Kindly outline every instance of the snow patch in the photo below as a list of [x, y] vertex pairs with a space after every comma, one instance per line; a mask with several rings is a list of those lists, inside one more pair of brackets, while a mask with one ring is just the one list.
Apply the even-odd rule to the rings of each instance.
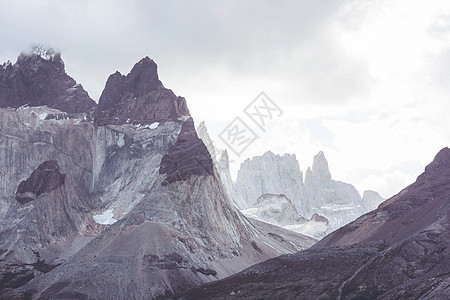
[[109, 225], [113, 224], [118, 221], [115, 218], [114, 220], [113, 209], [109, 209], [101, 214], [93, 216], [94, 219], [98, 224]]
[[124, 137], [125, 135], [121, 133], [119, 133], [116, 140], [116, 144], [120, 147], [122, 147], [126, 144], [125, 143]]
[[48, 114], [46, 113], [43, 113], [39, 114], [39, 120], [45, 120]]
[[183, 121], [184, 122], [190, 118], [191, 117], [187, 115], [183, 115], [185, 116], [181, 116], [181, 117], [177, 119]]
[[159, 126], [159, 122], [155, 122], [149, 125], [150, 130], [151, 129], [155, 129]]
[[45, 46], [41, 44], [37, 44], [32, 47], [32, 53], [37, 55], [39, 56], [45, 60], [49, 60], [54, 59], [54, 58], [56, 55], [57, 54], [55, 50], [47, 46]]

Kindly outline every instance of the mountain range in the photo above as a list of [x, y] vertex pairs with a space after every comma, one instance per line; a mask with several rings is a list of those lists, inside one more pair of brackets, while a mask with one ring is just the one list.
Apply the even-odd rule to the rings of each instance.
[[137, 62], [126, 75], [116, 72], [108, 78], [98, 103], [92, 100], [82, 86], [67, 74], [61, 55], [50, 48], [36, 46], [30, 51], [21, 53], [15, 63], [4, 63], [0, 70], [0, 299], [352, 299], [446, 299], [450, 294], [449, 237], [450, 149], [443, 148], [413, 184], [379, 205], [383, 200], [376, 192], [366, 191], [362, 198], [353, 186], [332, 179], [324, 153], [319, 151], [304, 176], [294, 155], [277, 155], [270, 152], [243, 162], [235, 183], [231, 178], [227, 152], [214, 150], [204, 123], [196, 128], [185, 99], [164, 86], [158, 75], [158, 66], [148, 56]]
[[159, 297], [233, 274], [250, 265], [284, 253], [291, 253], [315, 244], [313, 239], [262, 223], [252, 224], [232, 205], [206, 147], [198, 137], [185, 100], [164, 87], [158, 76], [156, 63], [147, 57], [138, 62], [126, 76], [116, 72], [109, 77], [97, 105], [75, 81], [65, 73], [61, 55], [50, 49], [37, 48], [30, 53], [22, 53], [15, 64], [6, 64], [0, 69], [1, 119], [0, 175], [2, 187], [0, 221], [0, 291], [5, 299], [51, 298], [56, 299], [76, 298], [121, 299]]

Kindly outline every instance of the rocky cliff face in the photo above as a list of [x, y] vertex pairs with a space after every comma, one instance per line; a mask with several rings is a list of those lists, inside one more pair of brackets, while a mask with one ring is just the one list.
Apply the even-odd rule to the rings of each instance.
[[20, 55], [15, 64], [7, 63], [3, 64], [0, 68], [0, 107], [6, 107], [17, 108], [24, 105], [33, 106], [46, 106], [52, 108], [71, 114], [78, 114], [82, 113], [91, 114], [96, 105], [94, 101], [89, 97], [86, 91], [69, 76], [65, 72], [65, 66], [60, 54], [51, 49], [36, 45], [29, 52], [25, 52]]
[[424, 173], [418, 177], [416, 182], [382, 204], [375, 210], [361, 217], [329, 235], [310, 249], [291, 255], [281, 256], [252, 267], [227, 279], [178, 295], [182, 299], [222, 299], [231, 295], [241, 298], [265, 298], [304, 299], [322, 298], [331, 299], [447, 299], [450, 295], [450, 250], [450, 208], [449, 204], [450, 182], [450, 148], [444, 148], [436, 156], [433, 162], [427, 166]]
[[251, 207], [255, 204], [257, 199], [262, 195], [268, 193], [286, 195], [293, 203], [301, 215], [305, 215], [305, 212], [309, 210], [308, 203], [304, 200], [303, 181], [303, 175], [300, 169], [297, 161], [295, 155], [286, 154], [282, 156], [274, 154], [268, 150], [264, 155], [245, 160], [241, 165], [236, 180], [236, 187], [238, 191], [242, 196], [247, 204], [246, 208]]
[[101, 229], [92, 219], [90, 212], [97, 202], [89, 197], [89, 191], [92, 174], [93, 125], [85, 120], [81, 114], [80, 118], [46, 119], [48, 115], [62, 113], [56, 110], [44, 107], [29, 107], [17, 109], [7, 108], [0, 109], [0, 271], [0, 294], [10, 289], [18, 288], [37, 276], [52, 269], [51, 265], [57, 265], [72, 252], [81, 247]]
[[[289, 253], [310, 246], [315, 240], [264, 226], [250, 224], [232, 205], [205, 145], [198, 137], [184, 99], [176, 96], [159, 82], [155, 62], [145, 57], [125, 76], [118, 73], [111, 75], [102, 94], [93, 123], [83, 116], [47, 118], [48, 114], [56, 117], [61, 112], [47, 107], [8, 108], [0, 110], [5, 144], [0, 149], [6, 168], [1, 168], [3, 184], [6, 188], [2, 197], [0, 252], [3, 265], [0, 286], [5, 297], [56, 299], [60, 298], [143, 299], [162, 297], [207, 282], [228, 276], [249, 265], [283, 253]], [[35, 265], [42, 265], [44, 259], [47, 267], [36, 269]], [[11, 275], [10, 266], [20, 265]], [[21, 150], [15, 151], [18, 144]]]
[[159, 171], [160, 174], [166, 174], [166, 177], [162, 185], [166, 185], [176, 181], [182, 181], [187, 179], [193, 175], [203, 176], [208, 175], [213, 175], [213, 164], [212, 159], [204, 143], [198, 137], [195, 130], [193, 119], [189, 117], [183, 124], [175, 144], [169, 148], [168, 153], [162, 158]]

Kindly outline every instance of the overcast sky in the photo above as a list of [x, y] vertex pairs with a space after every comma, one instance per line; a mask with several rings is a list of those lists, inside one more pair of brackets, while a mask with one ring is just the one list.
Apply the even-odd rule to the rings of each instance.
[[[325, 153], [334, 179], [352, 183], [361, 192], [371, 188], [387, 198], [414, 181], [440, 149], [450, 144], [450, 1], [417, 0], [365, 1], [134, 1], [0, 0], [0, 61], [14, 60], [33, 43], [44, 43], [62, 52], [68, 74], [84, 86], [94, 100], [98, 100], [108, 76], [118, 70], [125, 75], [141, 57], [149, 56], [158, 64], [160, 78], [166, 87], [185, 98], [197, 124], [204, 120], [218, 147], [227, 148], [218, 136], [229, 123], [239, 116], [259, 137], [238, 157], [230, 151], [232, 172], [236, 172], [242, 159], [271, 150], [278, 154], [295, 153], [303, 172], [311, 165], [313, 156], [322, 149]], [[281, 116], [267, 122], [265, 132], [256, 126], [243, 111], [262, 90], [284, 111]]]

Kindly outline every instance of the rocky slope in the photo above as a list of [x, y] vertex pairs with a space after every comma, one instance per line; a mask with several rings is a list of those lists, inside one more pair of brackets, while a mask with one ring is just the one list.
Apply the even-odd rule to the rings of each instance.
[[[136, 64], [128, 75], [122, 75], [117, 72], [109, 77], [91, 123], [86, 113], [68, 117], [61, 111], [49, 108], [51, 102], [34, 102], [28, 108], [1, 108], [2, 135], [0, 152], [2, 156], [1, 183], [5, 188], [2, 192], [0, 249], [1, 267], [0, 287], [3, 297], [54, 299], [81, 298], [110, 299], [144, 299], [162, 297], [207, 282], [223, 278], [241, 270], [245, 267], [283, 253], [291, 253], [312, 245], [315, 240], [261, 224], [253, 225], [232, 205], [207, 149], [198, 137], [184, 99], [164, 87], [158, 77], [156, 64], [147, 57]], [[59, 57], [40, 53], [33, 58], [38, 62], [36, 74]], [[41, 77], [32, 77], [38, 82]]]
[[361, 217], [329, 235], [310, 249], [291, 255], [284, 255], [257, 265], [227, 279], [185, 292], [177, 297], [183, 299], [310, 299], [448, 299], [450, 295], [450, 208], [448, 200], [450, 196], [450, 148], [443, 148], [414, 183], [395, 196], [386, 201], [375, 210]]

